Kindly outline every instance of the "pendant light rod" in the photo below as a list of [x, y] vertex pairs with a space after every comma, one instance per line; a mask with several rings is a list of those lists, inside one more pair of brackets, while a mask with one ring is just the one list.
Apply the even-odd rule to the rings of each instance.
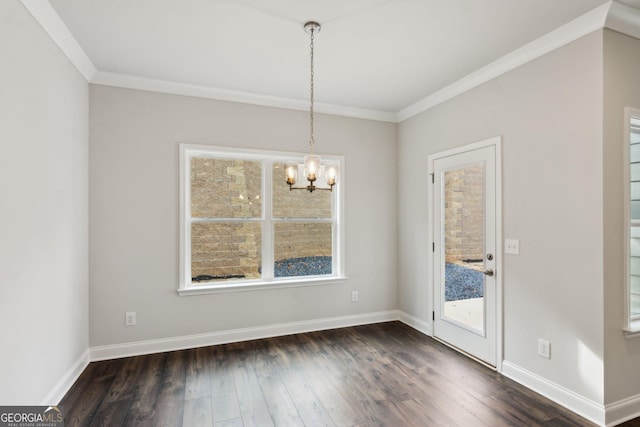
[[320, 31], [321, 27], [317, 22], [309, 21], [304, 25], [304, 29], [307, 34], [310, 34], [310, 111], [310, 139], [309, 143], [310, 149], [310, 153], [313, 154], [314, 152], [315, 139], [314, 134], [314, 35]]

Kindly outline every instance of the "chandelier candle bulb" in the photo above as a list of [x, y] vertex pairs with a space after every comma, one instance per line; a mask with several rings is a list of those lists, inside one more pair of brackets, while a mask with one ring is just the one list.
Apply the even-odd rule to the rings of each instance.
[[307, 176], [307, 180], [312, 181], [316, 179], [318, 174], [320, 170], [320, 157], [315, 155], [306, 155], [304, 159], [305, 171], [305, 175]]
[[298, 174], [298, 165], [288, 164], [290, 165], [286, 165], [285, 171], [287, 180], [288, 185], [293, 185], [296, 183]]
[[327, 167], [326, 178], [327, 185], [331, 186], [335, 185], [337, 176], [337, 167], [332, 165]]

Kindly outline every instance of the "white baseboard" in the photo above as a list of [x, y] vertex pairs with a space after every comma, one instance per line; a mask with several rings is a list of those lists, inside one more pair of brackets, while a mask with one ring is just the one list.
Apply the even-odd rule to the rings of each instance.
[[428, 336], [432, 336], [432, 331], [431, 324], [416, 317], [407, 313], [398, 310], [398, 320], [402, 322], [424, 334]]
[[96, 361], [193, 348], [287, 335], [375, 323], [399, 320], [399, 311], [388, 311], [304, 321], [279, 324], [192, 335], [168, 338], [94, 347], [90, 348], [90, 355], [91, 361]]
[[542, 395], [576, 413], [581, 416], [599, 425], [605, 425], [605, 407], [570, 390], [563, 387], [507, 361], [502, 361], [502, 374], [507, 377]]
[[614, 426], [629, 420], [640, 417], [640, 394], [609, 404], [605, 405], [607, 426]]
[[75, 382], [90, 362], [90, 352], [87, 348], [63, 376], [42, 401], [40, 405], [58, 405], [64, 396]]

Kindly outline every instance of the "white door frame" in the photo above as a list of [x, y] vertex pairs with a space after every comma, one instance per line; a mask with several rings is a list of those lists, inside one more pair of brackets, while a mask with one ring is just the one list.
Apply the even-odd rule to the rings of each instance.
[[[490, 146], [495, 146], [496, 200], [495, 218], [496, 224], [496, 241], [495, 245], [496, 261], [495, 265], [496, 295], [496, 372], [502, 372], [503, 348], [503, 283], [502, 278], [503, 272], [502, 225], [502, 136], [498, 136], [430, 155], [427, 157], [428, 165], [429, 182], [427, 195], [428, 199], [428, 243], [433, 249], [434, 239], [434, 222], [435, 216], [433, 200], [434, 194], [434, 187], [432, 179], [434, 172], [434, 160]], [[428, 278], [427, 282], [429, 299], [428, 308], [431, 318], [430, 326], [431, 336], [434, 336], [434, 324], [433, 320], [434, 306], [433, 296], [434, 292], [434, 252], [430, 249], [430, 254], [427, 258]]]

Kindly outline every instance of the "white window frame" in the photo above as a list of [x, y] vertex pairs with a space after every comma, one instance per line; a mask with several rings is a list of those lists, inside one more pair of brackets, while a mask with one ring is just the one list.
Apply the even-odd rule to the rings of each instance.
[[[178, 295], [191, 295], [304, 286], [343, 283], [346, 278], [344, 271], [344, 193], [343, 189], [345, 172], [343, 156], [329, 155], [321, 155], [323, 161], [338, 164], [340, 177], [339, 182], [333, 187], [332, 220], [333, 227], [332, 246], [332, 274], [315, 276], [274, 277], [273, 266], [273, 226], [280, 220], [272, 218], [272, 167], [274, 162], [289, 163], [301, 163], [305, 154], [299, 153], [246, 149], [232, 147], [199, 145], [179, 143], [180, 203], [180, 262]], [[190, 182], [192, 157], [206, 157], [226, 159], [238, 159], [262, 162], [262, 216], [255, 221], [262, 222], [262, 274], [263, 278], [193, 285], [191, 271], [191, 199]]]
[[631, 209], [630, 180], [630, 149], [631, 119], [636, 118], [640, 119], [640, 109], [626, 107], [624, 113], [624, 148], [623, 152], [624, 166], [624, 199], [625, 203], [624, 212], [624, 251], [625, 281], [624, 304], [625, 323], [623, 329], [627, 338], [636, 337], [640, 337], [640, 316], [632, 316], [631, 311], [631, 291], [630, 268], [630, 227], [633, 225], [640, 225], [640, 221], [636, 220], [631, 220], [630, 207]]

